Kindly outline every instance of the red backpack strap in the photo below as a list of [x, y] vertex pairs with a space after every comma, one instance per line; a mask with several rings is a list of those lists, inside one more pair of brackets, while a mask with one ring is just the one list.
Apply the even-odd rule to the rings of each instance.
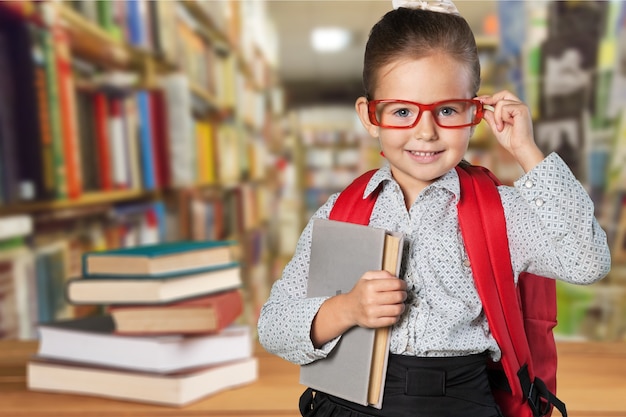
[[[501, 364], [507, 378], [511, 392], [508, 407], [512, 408], [515, 416], [542, 416], [551, 414], [552, 405], [557, 406], [563, 416], [567, 416], [564, 404], [557, 399], [540, 379], [536, 379], [517, 289], [514, 282], [509, 250], [506, 225], [502, 203], [496, 186], [500, 182], [486, 168], [473, 166], [457, 167], [461, 186], [461, 198], [458, 205], [459, 223], [470, 261], [475, 281], [491, 331], [502, 352]], [[527, 400], [530, 407], [523, 405]]]
[[366, 172], [357, 178], [340, 193], [329, 215], [329, 219], [334, 220], [365, 225], [369, 225], [369, 221], [374, 205], [375, 205], [380, 187], [379, 187], [365, 198], [363, 196], [366, 188], [371, 178], [377, 170], [375, 169]]

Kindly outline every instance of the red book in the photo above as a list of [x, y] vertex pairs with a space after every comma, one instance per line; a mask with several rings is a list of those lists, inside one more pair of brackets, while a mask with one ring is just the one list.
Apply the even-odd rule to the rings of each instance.
[[52, 30], [55, 51], [60, 109], [64, 153], [65, 157], [65, 167], [67, 179], [67, 192], [69, 198], [78, 198], [82, 193], [82, 173], [80, 157], [80, 148], [78, 134], [78, 126], [76, 118], [77, 113], [74, 81], [72, 72], [69, 39], [65, 31], [60, 26], [55, 26]]
[[93, 97], [94, 102], [96, 147], [98, 155], [100, 178], [99, 177], [100, 189], [104, 191], [113, 189], [113, 180], [109, 145], [108, 122], [109, 113], [108, 108], [108, 100], [106, 95], [101, 92], [96, 92]]
[[119, 334], [142, 334], [198, 334], [217, 333], [235, 321], [243, 311], [243, 300], [240, 290], [236, 289], [205, 295], [169, 304], [129, 305], [110, 305], [109, 311], [115, 323], [115, 331]]
[[152, 141], [154, 153], [155, 167], [155, 171], [158, 187], [168, 187], [171, 183], [171, 170], [169, 160], [170, 152], [168, 148], [168, 139], [167, 134], [168, 130], [167, 119], [166, 106], [163, 92], [159, 90], [153, 90], [149, 92], [150, 101], [150, 105], [152, 128]]

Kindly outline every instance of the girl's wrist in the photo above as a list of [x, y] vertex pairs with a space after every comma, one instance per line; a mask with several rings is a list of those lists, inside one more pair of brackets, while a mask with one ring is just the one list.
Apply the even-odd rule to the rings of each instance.
[[516, 151], [515, 158], [526, 174], [545, 159], [545, 155], [543, 153], [536, 144], [532, 145]]

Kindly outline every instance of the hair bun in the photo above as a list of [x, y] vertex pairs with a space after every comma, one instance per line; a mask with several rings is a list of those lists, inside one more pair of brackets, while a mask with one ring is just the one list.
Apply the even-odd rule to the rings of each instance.
[[429, 10], [430, 11], [451, 14], [460, 16], [459, 11], [451, 0], [392, 0], [393, 9], [397, 9], [401, 7], [413, 9]]

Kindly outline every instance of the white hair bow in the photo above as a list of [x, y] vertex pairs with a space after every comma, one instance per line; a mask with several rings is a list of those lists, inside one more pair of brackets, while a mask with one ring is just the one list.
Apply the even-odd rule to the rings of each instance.
[[414, 9], [419, 9], [451, 14], [460, 15], [459, 11], [451, 0], [392, 0], [392, 4], [394, 9], [402, 7]]

